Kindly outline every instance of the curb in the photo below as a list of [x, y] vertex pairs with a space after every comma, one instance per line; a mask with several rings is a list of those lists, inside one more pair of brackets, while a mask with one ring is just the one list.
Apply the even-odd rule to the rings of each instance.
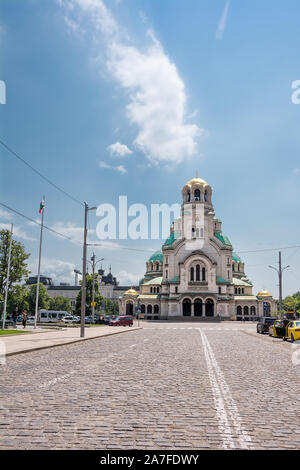
[[128, 332], [132, 331], [136, 331], [142, 329], [142, 327], [136, 327], [133, 329], [127, 330], [114, 332], [104, 335], [87, 338], [78, 339], [68, 342], [60, 344], [49, 345], [47, 346], [42, 346], [26, 350], [19, 351], [15, 351], [8, 353], [6, 353], [6, 357], [12, 356], [15, 355], [28, 353], [41, 350], [48, 349], [56, 347], [64, 346], [77, 343], [95, 339], [104, 338], [111, 336]]

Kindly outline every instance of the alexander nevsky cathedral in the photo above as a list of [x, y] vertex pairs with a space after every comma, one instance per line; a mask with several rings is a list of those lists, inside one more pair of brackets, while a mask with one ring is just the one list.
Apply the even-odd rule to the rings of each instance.
[[252, 284], [245, 273], [245, 267], [241, 258], [233, 251], [233, 247], [227, 236], [222, 233], [222, 222], [216, 218], [212, 201], [212, 187], [205, 181], [197, 177], [186, 183], [182, 190], [182, 197], [181, 216], [173, 222], [170, 231], [170, 235], [164, 243], [161, 250], [154, 253], [146, 263], [146, 273], [140, 282], [139, 289], [130, 288], [120, 298], [120, 312], [128, 314], [134, 314], [138, 311], [146, 319], [182, 319], [195, 317], [199, 320], [209, 317], [236, 320], [253, 320], [259, 317], [270, 315], [276, 311], [276, 303], [271, 294], [264, 290], [254, 296]]

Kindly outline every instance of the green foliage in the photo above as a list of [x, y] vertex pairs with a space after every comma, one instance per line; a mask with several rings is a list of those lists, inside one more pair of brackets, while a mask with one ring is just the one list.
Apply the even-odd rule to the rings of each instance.
[[[87, 276], [86, 274], [86, 315], [91, 315], [92, 309], [90, 305], [92, 301], [92, 290], [93, 276], [88, 274]], [[103, 296], [100, 294], [99, 287], [98, 278], [98, 274], [95, 274], [94, 287], [95, 285], [95, 301], [96, 303], [95, 312], [100, 309], [103, 300]], [[81, 303], [82, 289], [80, 289], [76, 299], [76, 313], [80, 315], [81, 309]], [[82, 281], [80, 281], [80, 284], [82, 284]]]
[[17, 285], [12, 287], [9, 293], [8, 298], [8, 302], [7, 311], [10, 315], [16, 307], [18, 307], [18, 311], [20, 315], [24, 309], [29, 310], [28, 296], [28, 292], [25, 286]]
[[[26, 260], [29, 258], [30, 254], [26, 253], [25, 249], [23, 244], [13, 239], [12, 242], [11, 263], [10, 270], [10, 275], [8, 289], [10, 291], [12, 286], [17, 283], [20, 283], [22, 280], [27, 278], [30, 272], [27, 268]], [[9, 230], [0, 230], [0, 302], [4, 299], [7, 276], [8, 262], [9, 248], [11, 236]]]
[[105, 299], [104, 301], [105, 307], [105, 313], [109, 315], [115, 315], [119, 314], [119, 306], [118, 302], [109, 299]]
[[284, 299], [283, 302], [283, 309], [286, 311], [296, 311], [300, 313], [300, 290], [293, 295], [294, 296], [289, 296]]
[[[49, 309], [50, 301], [50, 297], [47, 289], [43, 284], [39, 284], [39, 297], [38, 308], [41, 309]], [[28, 290], [27, 299], [29, 307], [29, 311], [34, 314], [35, 310], [36, 296], [36, 284], [32, 284]]]
[[69, 299], [60, 295], [56, 296], [54, 296], [54, 297], [50, 299], [50, 307], [49, 305], [50, 310], [65, 311], [69, 312], [70, 313], [72, 312], [72, 308]]

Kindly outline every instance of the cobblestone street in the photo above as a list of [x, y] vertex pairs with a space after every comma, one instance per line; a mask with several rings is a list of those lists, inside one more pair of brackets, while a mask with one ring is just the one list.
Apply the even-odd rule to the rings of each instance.
[[300, 449], [300, 363], [294, 358], [300, 346], [256, 334], [254, 324], [227, 323], [213, 324], [189, 323], [145, 323], [142, 330], [9, 357], [6, 366], [0, 366], [0, 449], [251, 449]]

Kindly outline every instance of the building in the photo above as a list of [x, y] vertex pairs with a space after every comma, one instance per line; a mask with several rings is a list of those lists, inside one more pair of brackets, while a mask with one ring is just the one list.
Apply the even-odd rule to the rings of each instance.
[[181, 215], [172, 225], [168, 239], [164, 242], [162, 249], [154, 253], [146, 263], [146, 271], [144, 277], [140, 282], [139, 289], [135, 288], [128, 289], [120, 298], [120, 309], [122, 313], [132, 314], [138, 310], [149, 319], [182, 319], [186, 317], [203, 317], [214, 317], [226, 319], [253, 319], [276, 311], [276, 302], [270, 293], [264, 290], [255, 295], [253, 293], [253, 285], [246, 275], [243, 260], [233, 251], [233, 247], [227, 236], [222, 233], [222, 221], [216, 218], [212, 201], [212, 188], [207, 182], [197, 177], [186, 183], [182, 190], [182, 198]]
[[[112, 275], [110, 266], [109, 273], [105, 276], [105, 270], [101, 268], [98, 272], [98, 278], [100, 294], [106, 299], [118, 302], [120, 297], [131, 287], [129, 286], [119, 286], [117, 278]], [[70, 285], [66, 283], [61, 283], [58, 285], [54, 285], [52, 278], [46, 276], [40, 275], [40, 281], [48, 290], [50, 297], [61, 296], [68, 298], [70, 302], [72, 309], [76, 309], [76, 299], [81, 287], [77, 285]], [[28, 278], [26, 282], [26, 286], [29, 287], [32, 285], [37, 283], [37, 276], [33, 276]], [[140, 287], [136, 286], [134, 287], [137, 289]]]

